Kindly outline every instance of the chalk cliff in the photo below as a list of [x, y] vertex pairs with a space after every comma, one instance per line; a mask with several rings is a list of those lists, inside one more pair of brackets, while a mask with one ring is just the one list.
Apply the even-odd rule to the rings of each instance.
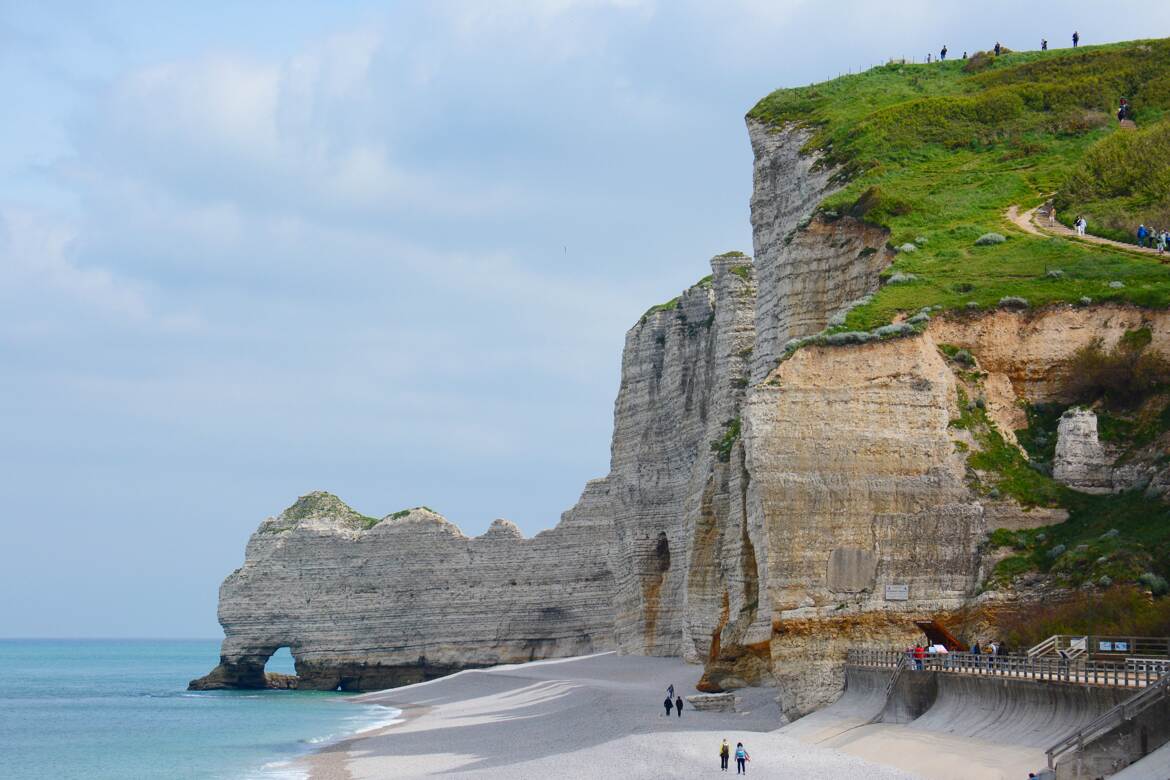
[[278, 647], [290, 647], [302, 688], [368, 690], [410, 683], [464, 668], [617, 649], [633, 653], [676, 655], [683, 651], [685, 591], [695, 518], [720, 479], [711, 441], [726, 436], [745, 391], [753, 336], [754, 284], [750, 257], [736, 253], [713, 258], [711, 275], [670, 302], [650, 309], [627, 334], [614, 426], [611, 474], [588, 484], [580, 501], [555, 528], [524, 540], [514, 525], [500, 519], [481, 537], [469, 538], [436, 513], [421, 507], [380, 518], [365, 518], [328, 493], [310, 493], [277, 517], [263, 521], [248, 543], [244, 565], [221, 586], [219, 618], [225, 632], [219, 667], [191, 684], [193, 688], [265, 687], [264, 663]]
[[[244, 564], [221, 587], [219, 617], [225, 633], [220, 665], [192, 687], [264, 687], [264, 661], [282, 645], [292, 650], [301, 688], [370, 689], [414, 682], [464, 668], [605, 650], [685, 657], [706, 666], [701, 687], [711, 692], [753, 684], [775, 685], [786, 715], [795, 717], [831, 700], [841, 688], [846, 647], [913, 640], [912, 617], [952, 613], [973, 602], [996, 559], [985, 549], [989, 530], [1044, 526], [1067, 517], [1060, 508], [1024, 506], [987, 488], [987, 475], [971, 463], [984, 443], [964, 420], [978, 410], [1011, 448], [1017, 445], [1012, 431], [1028, 426], [1020, 402], [1061, 401], [1068, 361], [1077, 350], [1100, 338], [1107, 348], [1136, 327], [1150, 329], [1152, 350], [1170, 353], [1170, 315], [1123, 306], [1055, 307], [1038, 311], [991, 311], [936, 317], [923, 326], [864, 343], [790, 345], [835, 323], [855, 302], [880, 289], [880, 273], [892, 260], [888, 232], [853, 215], [819, 212], [818, 205], [839, 186], [836, 173], [816, 152], [806, 152], [807, 131], [748, 122], [755, 160], [752, 208], [754, 259], [734, 252], [711, 260], [712, 275], [641, 317], [626, 335], [608, 475], [592, 482], [556, 527], [526, 540], [505, 520], [474, 539], [425, 507], [378, 518], [365, 518], [326, 493], [313, 493], [261, 524], [248, 543]], [[1114, 487], [1095, 432], [1082, 415], [1062, 424], [1056, 475], [1076, 488]], [[970, 364], [948, 358], [958, 347], [970, 351]], [[1127, 466], [1127, 485], [1150, 477]]]

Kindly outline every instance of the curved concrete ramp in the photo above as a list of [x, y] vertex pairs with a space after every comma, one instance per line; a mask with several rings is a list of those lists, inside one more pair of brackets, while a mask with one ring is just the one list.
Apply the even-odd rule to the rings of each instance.
[[820, 742], [869, 723], [881, 714], [886, 704], [886, 686], [893, 670], [845, 666], [846, 685], [842, 695], [833, 703], [782, 728], [781, 732], [808, 742]]
[[933, 705], [908, 725], [912, 729], [947, 734], [955, 734], [999, 743], [1046, 748], [1081, 728], [1133, 693], [1122, 689], [1061, 683], [937, 673], [937, 694]]
[[808, 742], [835, 748], [866, 759], [888, 763], [923, 776], [973, 780], [1016, 779], [1046, 766], [1045, 749], [1117, 704], [1128, 692], [1109, 688], [941, 672], [904, 672], [888, 702], [884, 690], [893, 670], [846, 666], [846, 691], [836, 702], [783, 728], [780, 732]]

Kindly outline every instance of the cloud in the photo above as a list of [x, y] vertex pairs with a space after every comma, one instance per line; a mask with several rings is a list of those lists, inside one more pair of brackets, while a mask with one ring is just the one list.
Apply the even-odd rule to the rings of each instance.
[[107, 269], [81, 266], [75, 260], [73, 250], [76, 238], [75, 230], [70, 226], [29, 210], [10, 208], [0, 210], [0, 287], [4, 290], [13, 306], [29, 307], [29, 296], [61, 296], [78, 305], [137, 321], [145, 320], [151, 315], [142, 284], [117, 276]]

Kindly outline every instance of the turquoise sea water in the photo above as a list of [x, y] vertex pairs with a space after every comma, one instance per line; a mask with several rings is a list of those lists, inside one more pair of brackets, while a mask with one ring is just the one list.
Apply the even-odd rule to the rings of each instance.
[[[289, 760], [340, 737], [390, 722], [398, 713], [394, 709], [346, 702], [347, 694], [296, 691], [186, 692], [186, 682], [209, 671], [218, 660], [218, 641], [83, 640], [0, 640], [0, 777], [25, 780], [87, 778], [259, 778], [296, 777]], [[286, 652], [269, 663], [268, 670], [292, 673], [291, 658]]]

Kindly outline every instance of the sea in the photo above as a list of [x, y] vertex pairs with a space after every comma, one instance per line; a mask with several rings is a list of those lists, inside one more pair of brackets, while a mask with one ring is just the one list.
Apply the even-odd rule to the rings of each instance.
[[[208, 672], [218, 662], [219, 642], [212, 640], [0, 640], [0, 778], [38, 779], [227, 778], [249, 780], [295, 780], [303, 777], [294, 759], [341, 738], [393, 723], [401, 713], [393, 708], [351, 702], [349, 694], [302, 691], [186, 691], [187, 682]], [[293, 674], [293, 661], [285, 649], [269, 660], [267, 670]]]

